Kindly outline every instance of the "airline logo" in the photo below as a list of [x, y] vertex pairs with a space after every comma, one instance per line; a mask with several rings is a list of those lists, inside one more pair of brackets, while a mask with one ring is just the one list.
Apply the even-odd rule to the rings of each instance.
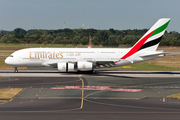
[[31, 51], [30, 53], [29, 51], [29, 58], [55, 58], [59, 59], [63, 58], [63, 54], [62, 53], [50, 52], [35, 52]]
[[148, 47], [150, 47], [159, 43], [162, 37], [163, 36], [160, 36], [157, 38], [146, 43], [145, 43], [149, 38], [158, 34], [164, 31], [167, 27], [170, 21], [169, 19], [169, 21], [155, 30], [151, 32], [144, 37], [136, 44], [135, 45], [126, 55], [125, 55], [120, 59], [125, 59], [130, 56], [137, 52], [138, 51]]
[[44, 52], [38, 52], [32, 51], [30, 52], [29, 53], [29, 58], [34, 59], [35, 57], [35, 59], [39, 58], [43, 58], [56, 59], [61, 59], [65, 56], [68, 56], [66, 57], [71, 56], [81, 56], [81, 53], [66, 53], [68, 54], [57, 52], [48, 52], [42, 51]]
[[[156, 45], [159, 43], [163, 35], [164, 34], [159, 34], [165, 31], [170, 21], [170, 20], [164, 24], [156, 29], [152, 31], [142, 38], [135, 44], [129, 52], [124, 55], [121, 59], [125, 59], [129, 57], [135, 53], [143, 49]], [[149, 38], [154, 37], [155, 35], [155, 38], [147, 42], [146, 42]], [[115, 61], [115, 63], [120, 62], [120, 59], [119, 61]]]
[[82, 67], [84, 70], [86, 67], [86, 65], [84, 63]]

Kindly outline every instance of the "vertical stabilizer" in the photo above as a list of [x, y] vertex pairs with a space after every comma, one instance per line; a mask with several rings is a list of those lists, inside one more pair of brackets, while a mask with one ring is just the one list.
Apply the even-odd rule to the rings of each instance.
[[121, 59], [125, 59], [130, 56], [139, 51], [144, 51], [142, 50], [151, 51], [156, 51], [157, 48], [163, 35], [164, 34], [167, 27], [170, 21], [170, 18], [163, 18], [161, 19], [160, 19], [149, 29], [137, 43], [132, 47], [128, 53], [124, 55]]
[[159, 19], [148, 31], [136, 44], [134, 45], [138, 44], [138, 42], [139, 42], [145, 37], [149, 35], [148, 39], [145, 41], [144, 42], [142, 46], [140, 47], [138, 51], [141, 50], [145, 49], [151, 51], [156, 51], [157, 48], [163, 36], [168, 25], [170, 21], [170, 18], [161, 18], [163, 19]]

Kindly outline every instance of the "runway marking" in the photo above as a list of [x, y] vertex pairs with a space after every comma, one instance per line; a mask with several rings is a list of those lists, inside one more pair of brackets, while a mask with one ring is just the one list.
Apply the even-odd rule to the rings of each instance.
[[139, 92], [143, 90], [141, 89], [129, 89], [119, 88], [115, 89], [108, 86], [85, 86], [85, 88], [80, 88], [80, 86], [67, 86], [63, 87], [51, 87], [51, 89], [73, 89], [82, 90], [80, 89], [87, 90], [93, 90], [108, 91], [113, 91], [128, 92]]
[[84, 99], [87, 98], [87, 97], [100, 92], [104, 92], [102, 91], [97, 91], [92, 93], [91, 93], [85, 96]]
[[[180, 88], [180, 87], [176, 86], [83, 86], [86, 88], [83, 88], [85, 90], [105, 90], [114, 91], [118, 91], [133, 92], [138, 92], [142, 89], [123, 89], [126, 88], [174, 88], [172, 89], [176, 88]], [[57, 87], [51, 87], [51, 89], [82, 89], [80, 86], [59, 86], [61, 87], [55, 86]], [[109, 87], [119, 87], [118, 89], [114, 89]]]
[[[84, 95], [84, 89], [82, 89], [82, 94], [81, 105], [80, 109], [84, 108], [83, 107]], [[82, 88], [84, 88], [84, 83], [83, 79], [79, 76], [78, 76], [82, 82]]]
[[[139, 100], [142, 98], [119, 98], [105, 97], [89, 97], [88, 99], [118, 99], [123, 100], [121, 99], [125, 100], [123, 99], [128, 100]], [[37, 97], [37, 99], [82, 99], [82, 98], [83, 97]], [[90, 96], [90, 94], [88, 95], [83, 98], [83, 99], [87, 98], [89, 96]], [[96, 94], [96, 92], [93, 92], [91, 95], [94, 94]], [[23, 99], [27, 99], [26, 97], [21, 98]], [[100, 92], [102, 91], [97, 91]], [[29, 99], [31, 98], [28, 98], [28, 100]]]

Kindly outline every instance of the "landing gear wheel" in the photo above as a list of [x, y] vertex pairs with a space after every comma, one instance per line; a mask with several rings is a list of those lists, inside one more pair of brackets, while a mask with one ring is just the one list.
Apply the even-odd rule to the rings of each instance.
[[91, 70], [91, 73], [95, 74], [97, 72], [95, 70]]
[[17, 73], [18, 73], [18, 70], [16, 66], [14, 72]]

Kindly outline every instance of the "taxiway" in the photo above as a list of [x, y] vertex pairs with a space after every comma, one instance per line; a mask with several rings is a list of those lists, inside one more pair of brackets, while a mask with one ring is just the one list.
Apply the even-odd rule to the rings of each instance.
[[99, 71], [95, 74], [87, 74], [65, 73], [60, 73], [53, 71], [49, 72], [39, 71], [41, 72], [25, 71], [21, 71], [18, 73], [14, 73], [11, 71], [0, 71], [0, 88], [24, 88], [24, 90], [10, 102], [0, 104], [0, 119], [7, 120], [11, 119], [15, 119], [22, 120], [20, 119], [33, 120], [31, 119], [47, 120], [51, 119], [56, 120], [71, 120], [69, 119], [77, 120], [82, 119], [80, 120], [101, 119], [107, 120], [111, 119], [116, 120], [134, 119], [132, 120], [147, 119], [145, 120], [156, 119], [160, 120], [175, 119], [173, 120], [179, 119], [180, 115], [180, 101], [172, 99], [165, 99], [164, 97], [168, 95], [176, 93], [180, 93], [180, 80], [179, 72], [133, 72], [111, 71]]

